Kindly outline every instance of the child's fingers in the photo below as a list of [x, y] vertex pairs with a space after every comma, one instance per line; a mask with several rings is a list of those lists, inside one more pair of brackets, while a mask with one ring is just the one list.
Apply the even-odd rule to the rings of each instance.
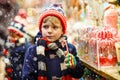
[[68, 53], [66, 50], [64, 53], [65, 57]]
[[65, 60], [64, 60], [66, 64], [67, 67], [74, 67], [76, 65], [76, 61], [74, 56], [72, 54], [69, 53], [65, 56]]
[[64, 61], [67, 63], [68, 62], [73, 58], [69, 57], [66, 57]]
[[69, 67], [71, 66], [71, 63], [69, 62], [65, 64], [68, 68]]

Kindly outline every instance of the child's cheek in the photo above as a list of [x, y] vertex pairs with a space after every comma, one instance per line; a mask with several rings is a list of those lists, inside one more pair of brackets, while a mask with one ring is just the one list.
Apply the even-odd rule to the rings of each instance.
[[46, 32], [42, 32], [42, 37], [46, 37], [47, 35], [46, 36], [47, 33]]

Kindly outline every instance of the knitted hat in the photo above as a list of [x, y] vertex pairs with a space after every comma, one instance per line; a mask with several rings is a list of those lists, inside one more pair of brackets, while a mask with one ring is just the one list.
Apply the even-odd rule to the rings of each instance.
[[8, 30], [14, 32], [20, 36], [21, 36], [25, 35], [23, 34], [27, 32], [24, 31], [24, 26], [26, 25], [25, 22], [26, 17], [26, 13], [24, 9], [20, 9], [17, 16], [15, 16], [14, 20], [13, 20], [8, 28]]
[[67, 25], [66, 20], [66, 16], [65, 18], [64, 11], [62, 9], [61, 4], [53, 4], [53, 5], [45, 9], [45, 11], [40, 15], [38, 23], [39, 29], [41, 33], [42, 31], [41, 30], [41, 26], [44, 18], [48, 16], [54, 16], [60, 19], [63, 29], [63, 34], [67, 33], [66, 32]]
[[23, 36], [25, 32], [23, 29], [24, 25], [16, 21], [12, 21], [14, 22], [11, 22], [10, 27], [9, 25], [8, 30], [17, 34], [22, 37], [23, 37]]

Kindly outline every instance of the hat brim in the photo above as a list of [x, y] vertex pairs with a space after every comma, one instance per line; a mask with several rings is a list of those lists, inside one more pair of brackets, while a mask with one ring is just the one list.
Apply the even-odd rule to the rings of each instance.
[[24, 33], [17, 29], [10, 26], [9, 28], [8, 26], [8, 30], [15, 33], [20, 36], [23, 37]]

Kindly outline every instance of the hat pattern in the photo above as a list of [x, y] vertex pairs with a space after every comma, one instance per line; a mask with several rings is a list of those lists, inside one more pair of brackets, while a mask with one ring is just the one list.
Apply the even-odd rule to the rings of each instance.
[[16, 21], [12, 21], [14, 22], [11, 22], [10, 27], [9, 25], [8, 30], [14, 32], [20, 36], [21, 36], [25, 35], [23, 34], [26, 33], [23, 28], [24, 28], [24, 25]]

